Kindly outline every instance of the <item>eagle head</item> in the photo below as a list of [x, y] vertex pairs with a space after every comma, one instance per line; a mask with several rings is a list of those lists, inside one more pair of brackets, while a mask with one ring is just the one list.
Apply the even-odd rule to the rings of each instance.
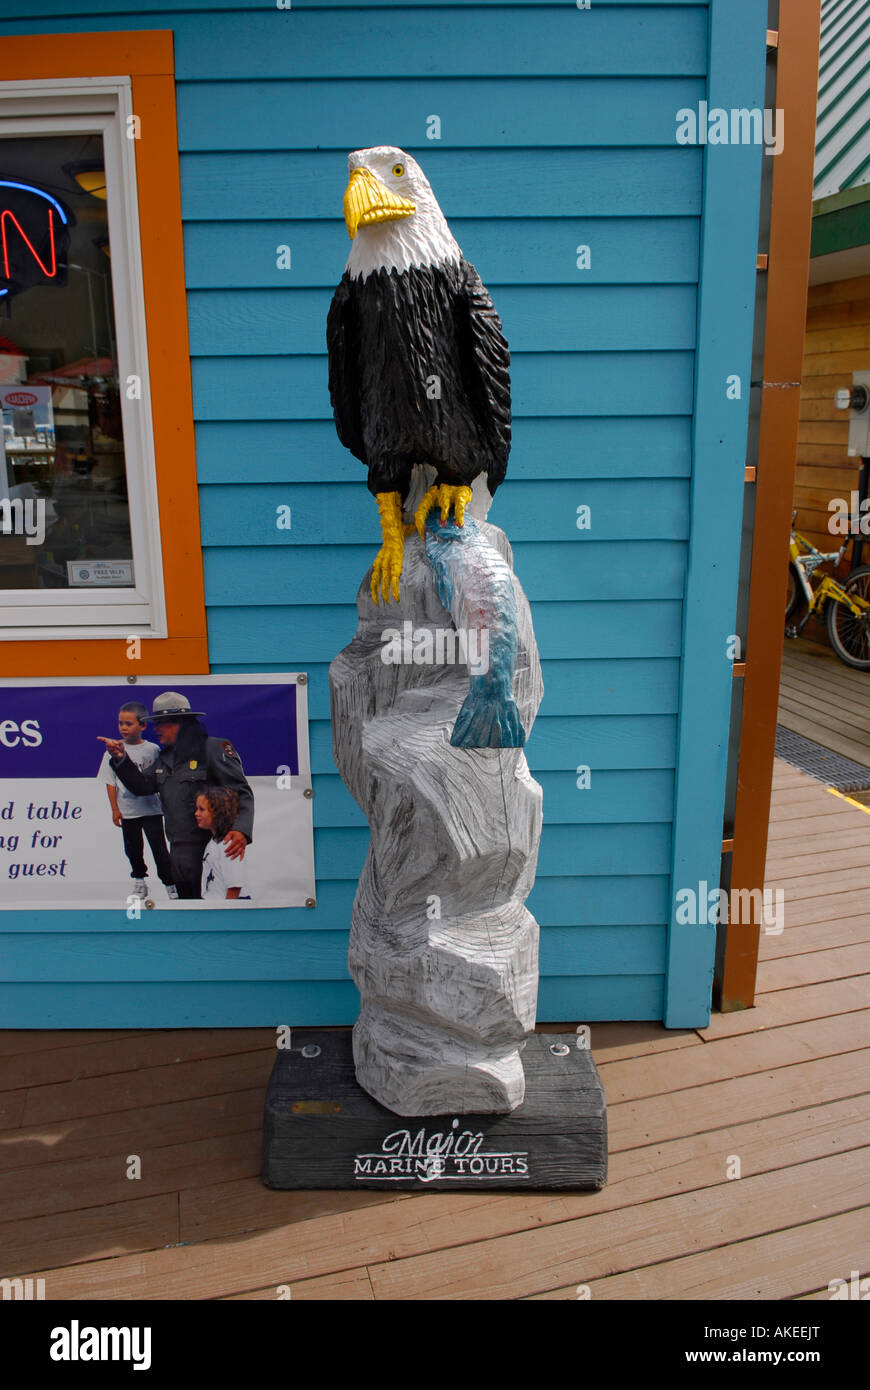
[[458, 263], [462, 255], [426, 177], [416, 160], [397, 147], [379, 146], [352, 152], [348, 155], [349, 181], [344, 197], [345, 223], [353, 244], [346, 267], [351, 276], [364, 278], [377, 269], [395, 269], [400, 273], [415, 267]]

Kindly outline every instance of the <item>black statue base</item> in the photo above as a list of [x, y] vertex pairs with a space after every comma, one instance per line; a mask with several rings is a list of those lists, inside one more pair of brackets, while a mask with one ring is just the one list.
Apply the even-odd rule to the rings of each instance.
[[[577, 1048], [574, 1034], [533, 1034], [522, 1051], [527, 1088], [523, 1104], [510, 1114], [476, 1114], [406, 1117], [396, 1115], [372, 1099], [355, 1081], [350, 1030], [292, 1029], [292, 1050], [278, 1051], [267, 1089], [264, 1118], [262, 1180], [270, 1188], [311, 1190], [355, 1187], [402, 1190], [601, 1189], [607, 1180], [607, 1133], [605, 1096], [590, 1051]], [[302, 1049], [320, 1048], [318, 1055], [305, 1057]]]

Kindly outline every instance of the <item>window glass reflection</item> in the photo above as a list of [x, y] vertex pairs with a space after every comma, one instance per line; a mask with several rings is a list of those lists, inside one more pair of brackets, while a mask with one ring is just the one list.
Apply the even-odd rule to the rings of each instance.
[[102, 135], [95, 133], [0, 138], [0, 412], [3, 416], [0, 455], [0, 590], [128, 588], [134, 580], [113, 298]]

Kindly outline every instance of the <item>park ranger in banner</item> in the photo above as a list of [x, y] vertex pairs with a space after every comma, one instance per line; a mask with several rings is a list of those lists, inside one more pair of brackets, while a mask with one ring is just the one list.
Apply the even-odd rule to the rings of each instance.
[[211, 835], [199, 829], [195, 817], [196, 799], [206, 786], [230, 787], [238, 794], [239, 814], [223, 840], [228, 858], [243, 858], [253, 832], [254, 796], [243, 772], [240, 756], [229, 741], [210, 736], [198, 719], [204, 712], [191, 710], [189, 701], [178, 692], [168, 691], [155, 698], [150, 718], [162, 747], [156, 761], [143, 771], [128, 757], [123, 741], [100, 737], [112, 755], [111, 765], [119, 780], [135, 795], [160, 795], [174, 883], [181, 899], [200, 899], [203, 854]]

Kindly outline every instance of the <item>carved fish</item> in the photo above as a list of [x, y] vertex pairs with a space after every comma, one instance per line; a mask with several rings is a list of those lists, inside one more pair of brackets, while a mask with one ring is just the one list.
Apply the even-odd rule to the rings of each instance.
[[511, 568], [488, 540], [474, 519], [466, 514], [462, 527], [451, 520], [440, 523], [437, 512], [431, 510], [426, 519], [424, 535], [427, 556], [435, 574], [440, 602], [450, 613], [458, 630], [466, 634], [466, 648], [478, 656], [477, 663], [469, 662], [469, 692], [457, 716], [450, 742], [453, 746], [471, 748], [522, 747], [527, 736], [512, 692], [518, 645], [516, 601]]

